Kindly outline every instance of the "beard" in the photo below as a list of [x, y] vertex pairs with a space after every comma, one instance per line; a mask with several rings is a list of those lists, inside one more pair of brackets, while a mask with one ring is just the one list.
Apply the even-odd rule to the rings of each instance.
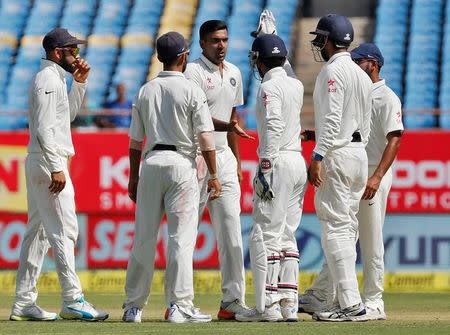
[[324, 60], [325, 61], [327, 62], [330, 58], [330, 57], [326, 51], [325, 48], [322, 48], [320, 51], [321, 55]]
[[75, 67], [70, 63], [67, 61], [65, 57], [63, 58], [62, 58], [60, 63], [59, 64], [64, 70], [70, 73], [73, 73], [75, 71]]

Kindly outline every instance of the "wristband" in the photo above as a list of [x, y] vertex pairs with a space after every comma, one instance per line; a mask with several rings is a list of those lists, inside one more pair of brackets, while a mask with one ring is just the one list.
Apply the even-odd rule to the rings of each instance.
[[313, 151], [312, 155], [312, 159], [317, 161], [321, 161], [323, 160], [323, 156], [322, 156], [319, 154]]
[[219, 179], [218, 178], [218, 177], [217, 173], [213, 173], [211, 174], [210, 175], [209, 180]]

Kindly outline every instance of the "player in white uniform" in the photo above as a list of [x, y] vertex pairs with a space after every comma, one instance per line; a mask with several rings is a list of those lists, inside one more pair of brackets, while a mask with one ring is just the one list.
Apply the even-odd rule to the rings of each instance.
[[[60, 316], [66, 319], [103, 320], [109, 317], [107, 313], [97, 310], [84, 299], [80, 282], [75, 270], [74, 248], [78, 237], [78, 225], [75, 211], [74, 192], [68, 169], [68, 161], [74, 154], [70, 125], [79, 111], [86, 91], [86, 83], [90, 68], [86, 61], [78, 57], [78, 44], [87, 43], [70, 35], [66, 29], [56, 28], [44, 36], [43, 45], [47, 57], [41, 61], [41, 68], [32, 81], [29, 92], [30, 113], [29, 118], [30, 138], [25, 166], [28, 208], [28, 223], [21, 247], [20, 257], [16, 280], [16, 299], [12, 309], [10, 320], [55, 320], [58, 315], [45, 311], [35, 304], [38, 296], [36, 286], [45, 255], [51, 246], [53, 252], [64, 301]], [[70, 93], [67, 93], [66, 80], [66, 72], [71, 73], [74, 79]]]
[[[130, 175], [128, 187], [130, 198], [137, 202], [134, 245], [128, 264], [125, 290], [127, 297], [124, 306], [123, 322], [141, 322], [142, 309], [147, 302], [154, 270], [154, 262], [158, 232], [163, 213], [167, 215], [168, 235], [167, 260], [165, 282], [166, 301], [167, 307], [165, 319], [170, 322], [180, 323], [189, 322], [211, 322], [211, 316], [201, 313], [193, 304], [193, 253], [196, 239], [198, 218], [198, 189], [195, 160], [197, 149], [194, 136], [198, 138], [199, 145], [209, 172], [208, 191], [214, 190], [210, 197], [211, 201], [219, 197], [221, 188], [217, 175], [212, 122], [204, 94], [200, 89], [185, 78], [182, 72], [186, 69], [188, 51], [184, 37], [177, 32], [170, 32], [161, 36], [157, 41], [158, 59], [164, 64], [162, 72], [154, 79], [145, 84], [139, 91], [133, 104], [132, 119], [129, 132], [130, 140]], [[140, 175], [139, 170], [143, 142], [146, 137], [146, 142], [143, 155], [144, 159]]]
[[369, 141], [366, 148], [369, 167], [368, 173], [369, 177], [360, 205], [358, 214], [359, 228], [359, 241], [362, 254], [364, 282], [364, 302], [366, 306], [369, 319], [386, 319], [382, 294], [384, 287], [384, 248], [382, 228], [384, 223], [388, 196], [392, 182], [392, 175], [391, 166], [396, 157], [400, 145], [400, 141], [403, 130], [401, 107], [401, 101], [392, 90], [385, 84], [385, 80], [379, 77], [379, 72], [384, 63], [384, 58], [376, 45], [369, 43], [365, 43], [351, 51], [352, 58], [369, 76], [373, 83], [371, 130]]
[[200, 29], [200, 44], [202, 48], [202, 56], [188, 65], [184, 75], [190, 80], [195, 83], [205, 92], [215, 129], [214, 135], [215, 139], [217, 156], [218, 177], [222, 185], [222, 193], [220, 198], [213, 202], [208, 201], [206, 185], [209, 175], [202, 157], [198, 155], [197, 164], [200, 194], [199, 220], [207, 204], [209, 210], [218, 245], [218, 251], [222, 281], [221, 285], [223, 297], [218, 314], [218, 318], [224, 320], [234, 320], [235, 313], [247, 310], [245, 303], [245, 278], [240, 217], [240, 182], [242, 178], [239, 149], [238, 136], [250, 138], [237, 124], [236, 106], [243, 105], [243, 93], [241, 73], [237, 67], [225, 60], [228, 43], [228, 36], [226, 23], [218, 20], [211, 20], [203, 23]]
[[[364, 284], [364, 302], [366, 306], [366, 320], [386, 319], [382, 297], [384, 282], [384, 248], [382, 230], [384, 222], [388, 195], [392, 182], [392, 175], [391, 166], [397, 154], [403, 129], [400, 100], [379, 76], [379, 72], [384, 63], [384, 59], [378, 47], [371, 43], [365, 43], [351, 51], [351, 57], [369, 76], [373, 83], [371, 129], [369, 141], [366, 147], [368, 158], [368, 179], [365, 191], [360, 202], [359, 209], [357, 216], [359, 224], [359, 240], [362, 253]], [[328, 268], [325, 266], [311, 288], [304, 295], [299, 297], [299, 303], [302, 310], [310, 313], [321, 309], [327, 298], [330, 278]]]
[[299, 80], [289, 77], [283, 68], [287, 54], [285, 44], [279, 36], [272, 34], [262, 34], [255, 39], [251, 51], [252, 65], [256, 68], [263, 79], [258, 92], [256, 110], [257, 128], [259, 139], [258, 155], [259, 165], [254, 181], [254, 207], [253, 211], [254, 225], [250, 236], [249, 247], [254, 280], [256, 307], [251, 314], [243, 315], [237, 314], [236, 319], [240, 321], [297, 321], [298, 260], [299, 256], [295, 234], [301, 219], [304, 193], [307, 181], [305, 162], [301, 154], [300, 135], [301, 131], [300, 120], [304, 89], [302, 84]]
[[367, 179], [367, 156], [365, 149], [370, 131], [372, 83], [365, 73], [352, 61], [347, 49], [353, 39], [353, 27], [346, 17], [335, 14], [328, 14], [320, 19], [314, 32], [315, 38], [311, 43], [316, 61], [321, 58], [327, 62], [317, 77], [313, 96], [315, 112], [315, 134], [316, 142], [309, 169], [309, 180], [316, 187], [315, 198], [315, 206], [317, 215], [321, 224], [321, 236], [322, 246], [332, 279], [333, 286], [336, 290], [336, 299], [331, 307], [324, 311], [315, 313], [313, 317], [318, 320], [329, 321], [359, 321], [367, 314], [359, 293], [355, 267], [356, 255], [355, 242], [357, 238], [358, 222], [356, 216], [359, 206], [359, 202], [364, 192]]

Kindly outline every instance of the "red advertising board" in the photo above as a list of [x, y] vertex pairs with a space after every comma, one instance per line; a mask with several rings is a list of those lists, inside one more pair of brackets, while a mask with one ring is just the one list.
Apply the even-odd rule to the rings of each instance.
[[[134, 234], [134, 216], [89, 215], [88, 219], [87, 234], [87, 264], [88, 268], [126, 268], [133, 244]], [[198, 229], [198, 233], [196, 245], [194, 252], [194, 267], [198, 269], [201, 268], [218, 268], [218, 260], [216, 240], [212, 226], [206, 213]], [[166, 263], [167, 231], [167, 223], [165, 219], [161, 223], [157, 243], [155, 258], [155, 266], [158, 268], [165, 268]], [[152, 261], [149, 254], [148, 262]]]
[[[128, 155], [128, 138], [125, 132], [117, 132], [73, 132], [73, 138], [76, 154], [70, 163], [71, 176], [75, 187], [77, 211], [83, 213], [105, 215], [133, 215], [134, 205], [127, 195], [127, 186], [129, 170]], [[450, 213], [450, 140], [450, 132], [442, 131], [406, 131], [403, 137], [399, 155], [393, 169], [393, 184], [388, 203], [388, 211], [399, 213]], [[26, 212], [26, 190], [24, 186], [24, 171], [20, 167], [23, 161], [28, 137], [27, 132], [0, 132], [0, 211], [13, 212]], [[241, 205], [243, 213], [252, 213], [252, 180], [257, 164], [256, 151], [258, 140], [241, 139], [241, 151], [243, 175]], [[304, 209], [306, 213], [314, 212], [313, 197], [313, 188], [309, 186], [305, 196]], [[303, 143], [304, 155], [308, 162], [313, 146], [313, 142]]]
[[20, 249], [22, 241], [26, 228], [27, 216], [23, 214], [3, 214], [0, 218], [0, 269], [13, 269], [18, 267], [19, 261]]

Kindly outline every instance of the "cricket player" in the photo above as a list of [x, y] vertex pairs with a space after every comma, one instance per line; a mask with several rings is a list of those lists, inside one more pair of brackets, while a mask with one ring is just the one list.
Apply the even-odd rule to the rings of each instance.
[[240, 218], [240, 183], [242, 176], [238, 137], [252, 138], [237, 125], [237, 118], [236, 107], [243, 104], [243, 91], [241, 74], [238, 68], [225, 60], [228, 44], [228, 32], [226, 23], [218, 20], [211, 20], [203, 23], [199, 32], [202, 55], [193, 62], [188, 64], [185, 74], [186, 78], [198, 85], [206, 95], [215, 130], [214, 135], [216, 145], [218, 177], [222, 185], [222, 193], [220, 198], [214, 201], [208, 201], [207, 192], [207, 182], [209, 175], [202, 156], [197, 157], [198, 180], [200, 192], [199, 219], [201, 218], [204, 208], [208, 206], [218, 245], [218, 253], [222, 280], [221, 284], [223, 296], [218, 314], [219, 320], [234, 320], [236, 313], [241, 313], [249, 309], [245, 306], [245, 278]]
[[316, 143], [311, 159], [309, 170], [309, 179], [312, 185], [316, 187], [315, 198], [315, 209], [321, 225], [321, 242], [332, 280], [333, 287], [336, 291], [336, 299], [333, 305], [323, 311], [314, 313], [313, 318], [324, 321], [361, 321], [365, 316], [366, 310], [359, 293], [355, 269], [356, 253], [355, 245], [357, 237], [358, 223], [356, 216], [359, 206], [359, 202], [364, 192], [367, 180], [367, 155], [365, 149], [370, 131], [372, 83], [368, 77], [352, 60], [347, 50], [353, 40], [354, 33], [352, 25], [346, 17], [335, 14], [327, 14], [320, 19], [314, 32], [310, 33], [316, 36], [311, 43], [315, 60], [322, 60], [326, 62], [316, 80], [313, 96], [315, 115], [315, 135]]
[[[86, 61], [78, 57], [78, 45], [87, 43], [69, 34], [68, 30], [61, 28], [55, 28], [44, 36], [43, 44], [47, 57], [42, 60], [40, 69], [32, 81], [29, 91], [29, 101], [30, 111], [29, 120], [30, 138], [25, 166], [27, 191], [28, 217], [27, 227], [22, 243], [16, 282], [16, 297], [10, 319], [18, 321], [32, 321], [54, 320], [58, 317], [56, 313], [48, 312], [39, 307], [36, 303], [38, 293], [36, 287], [45, 255], [51, 246], [53, 252], [58, 276], [62, 290], [63, 304], [60, 317], [66, 319], [95, 320], [105, 320], [109, 316], [105, 312], [98, 310], [84, 299], [80, 281], [75, 271], [75, 261], [74, 250], [78, 235], [78, 224], [75, 210], [74, 191], [68, 169], [68, 161], [74, 154], [70, 125], [79, 111], [85, 94], [90, 67]], [[67, 93], [66, 80], [66, 72], [70, 73], [74, 79], [70, 93]]]
[[[373, 83], [371, 127], [369, 141], [366, 147], [368, 158], [368, 179], [364, 193], [360, 202], [357, 216], [359, 224], [359, 242], [362, 253], [364, 284], [364, 300], [367, 320], [382, 320], [386, 319], [382, 295], [384, 284], [384, 247], [382, 230], [386, 212], [387, 198], [392, 182], [392, 175], [391, 166], [397, 154], [403, 129], [400, 100], [379, 76], [380, 69], [384, 64], [384, 58], [378, 47], [371, 43], [364, 43], [351, 51], [351, 57], [369, 76]], [[299, 297], [299, 307], [310, 313], [320, 310], [327, 299], [330, 278], [329, 270], [326, 265], [311, 288], [303, 295]]]
[[299, 254], [295, 234], [301, 220], [304, 193], [307, 181], [306, 172], [306, 165], [301, 153], [300, 135], [301, 131], [300, 120], [304, 89], [302, 84], [299, 80], [289, 77], [283, 67], [286, 61], [287, 51], [284, 43], [280, 37], [274, 34], [262, 34], [254, 40], [250, 54], [252, 65], [260, 74], [262, 82], [258, 92], [256, 108], [257, 128], [259, 139], [258, 155], [259, 165], [254, 181], [254, 207], [253, 212], [254, 224], [250, 237], [249, 245], [254, 281], [256, 307], [251, 313], [235, 315], [238, 321], [297, 321], [297, 303]]
[[[156, 47], [159, 60], [163, 63], [163, 71], [154, 79], [142, 86], [134, 101], [132, 109], [132, 120], [129, 131], [130, 141], [130, 173], [128, 189], [130, 198], [137, 203], [134, 244], [128, 264], [125, 290], [127, 297], [124, 306], [123, 322], [141, 322], [142, 309], [147, 302], [152, 280], [157, 239], [160, 222], [164, 213], [167, 217], [168, 233], [167, 260], [165, 280], [165, 287], [167, 308], [165, 318], [169, 322], [179, 323], [192, 322], [211, 322], [211, 316], [200, 312], [193, 304], [193, 253], [196, 241], [198, 218], [198, 187], [195, 161], [197, 150], [194, 135], [196, 136], [209, 173], [207, 184], [208, 192], [212, 190], [210, 200], [218, 199], [221, 191], [221, 186], [217, 175], [213, 125], [204, 93], [199, 87], [186, 79], [183, 74], [186, 67], [189, 50], [183, 36], [176, 32], [169, 32], [158, 38]], [[139, 177], [139, 166], [142, 154], [142, 143], [146, 137], [146, 142], [143, 154], [143, 163]]]
[[369, 178], [360, 205], [358, 214], [359, 228], [359, 241], [362, 254], [364, 282], [364, 300], [369, 320], [381, 319], [386, 319], [382, 294], [384, 287], [384, 246], [382, 229], [384, 225], [388, 194], [392, 184], [392, 175], [391, 166], [397, 155], [403, 130], [402, 117], [402, 108], [400, 100], [379, 76], [380, 70], [384, 63], [384, 59], [380, 50], [375, 44], [365, 43], [351, 51], [352, 58], [369, 76], [373, 83], [372, 105], [371, 132], [366, 149], [368, 157], [368, 172]]

